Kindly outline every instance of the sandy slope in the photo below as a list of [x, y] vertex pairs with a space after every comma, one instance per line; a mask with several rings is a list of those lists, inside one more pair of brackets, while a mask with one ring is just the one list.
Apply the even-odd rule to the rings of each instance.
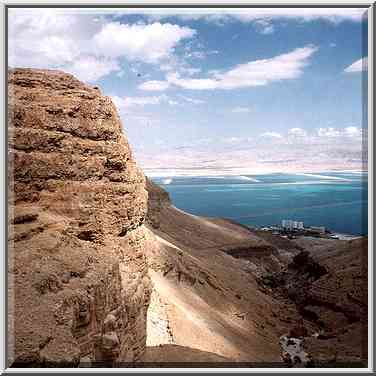
[[[154, 286], [147, 330], [148, 344], [153, 349], [153, 360], [158, 359], [157, 353], [168, 351], [162, 358], [174, 359], [169, 352], [173, 345], [200, 351], [200, 357], [206, 354], [215, 354], [235, 362], [249, 362], [258, 367], [280, 364], [290, 360], [279, 344], [282, 334], [302, 339], [303, 349], [318, 366], [321, 361], [348, 362], [357, 362], [356, 366], [367, 357], [365, 346], [367, 342], [367, 272], [366, 268], [367, 240], [363, 239], [348, 241], [302, 238], [292, 241], [281, 237], [252, 230], [225, 219], [199, 217], [183, 212], [172, 205], [166, 193], [149, 182], [149, 217], [147, 240], [147, 256], [150, 276]], [[191, 353], [180, 351], [182, 362]], [[309, 258], [300, 257], [308, 250]]]
[[[279, 336], [288, 331], [290, 326], [299, 319], [292, 305], [286, 305], [263, 293], [258, 287], [255, 275], [249, 261], [233, 257], [226, 253], [233, 249], [243, 248], [256, 254], [256, 259], [272, 259], [269, 250], [264, 254], [266, 242], [250, 233], [247, 229], [224, 220], [214, 220], [193, 216], [169, 206], [163, 209], [160, 228], [149, 232], [148, 258], [151, 269], [149, 273], [154, 283], [155, 289], [160, 297], [166, 304], [165, 309], [173, 339], [173, 343], [217, 354], [235, 361], [262, 362], [281, 362]], [[149, 328], [148, 337], [152, 342], [153, 330]], [[161, 333], [154, 330], [154, 335], [161, 338]], [[149, 327], [155, 327], [149, 320]]]
[[180, 367], [184, 366], [189, 367], [201, 367], [207, 365], [212, 367], [214, 363], [219, 363], [219, 367], [224, 362], [229, 363], [231, 360], [212, 353], [198, 350], [183, 346], [173, 345], [160, 345], [158, 346], [148, 347], [144, 355], [139, 361], [147, 367], [158, 367], [161, 363], [173, 367]]

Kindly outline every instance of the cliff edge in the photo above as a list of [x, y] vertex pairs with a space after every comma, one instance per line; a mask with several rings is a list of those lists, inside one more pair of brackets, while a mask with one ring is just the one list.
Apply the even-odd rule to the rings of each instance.
[[110, 364], [116, 361], [134, 361], [143, 353], [146, 343], [146, 317], [150, 294], [150, 284], [144, 252], [144, 224], [147, 208], [147, 195], [143, 173], [136, 166], [128, 144], [122, 133], [120, 120], [113, 104], [109, 98], [102, 96], [98, 88], [86, 85], [65, 72], [28, 69], [10, 70], [8, 78], [9, 102], [9, 145], [9, 321], [9, 363], [23, 366], [74, 365], [94, 361], [104, 361]]

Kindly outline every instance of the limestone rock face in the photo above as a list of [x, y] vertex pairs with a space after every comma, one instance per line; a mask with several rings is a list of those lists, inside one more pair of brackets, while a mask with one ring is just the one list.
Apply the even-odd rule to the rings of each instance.
[[147, 222], [152, 228], [156, 229], [160, 228], [161, 218], [162, 214], [161, 213], [164, 207], [170, 205], [171, 201], [168, 193], [163, 189], [151, 181], [150, 179], [146, 178], [146, 188], [148, 192], [148, 205], [147, 218]]
[[18, 69], [10, 71], [8, 76], [9, 106], [8, 142], [9, 150], [9, 322], [9, 361], [25, 365], [78, 364], [83, 361], [134, 361], [144, 352], [146, 340], [146, 314], [150, 296], [150, 284], [144, 252], [144, 221], [147, 210], [147, 195], [144, 176], [134, 162], [129, 146], [122, 133], [121, 124], [114, 105], [109, 98], [102, 96], [98, 88], [88, 86], [66, 73], [46, 70]]

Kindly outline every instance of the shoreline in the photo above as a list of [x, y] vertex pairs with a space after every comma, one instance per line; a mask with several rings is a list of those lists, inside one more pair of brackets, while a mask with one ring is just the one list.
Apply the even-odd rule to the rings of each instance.
[[183, 177], [192, 178], [196, 177], [205, 178], [220, 178], [244, 176], [258, 176], [274, 174], [300, 175], [307, 174], [317, 174], [321, 173], [342, 174], [368, 175], [368, 170], [351, 169], [347, 170], [313, 170], [291, 171], [277, 171], [279, 170], [271, 171], [232, 170], [228, 170], [194, 169], [171, 169], [157, 168], [153, 169], [143, 168], [145, 175], [149, 178], [174, 178]]
[[[269, 226], [264, 226], [260, 228], [256, 227], [251, 227], [246, 225], [240, 224], [241, 226], [246, 227], [254, 231], [264, 232], [271, 233], [282, 237], [287, 238], [291, 237], [293, 239], [299, 237], [313, 238], [317, 238], [331, 240], [342, 240], [349, 241], [357, 239], [362, 238], [368, 237], [368, 234], [364, 235], [359, 234], [351, 234], [339, 232], [331, 231], [328, 233], [323, 234], [319, 233], [311, 233], [313, 234], [306, 233], [311, 230], [308, 228], [304, 229], [301, 233], [297, 232], [289, 232], [283, 233], [282, 227], [279, 229], [273, 228], [273, 225]], [[236, 221], [232, 221], [233, 223], [237, 223]]]
[[[331, 184], [352, 182], [364, 178], [359, 174], [368, 174], [368, 171], [352, 170], [341, 170], [341, 172], [337, 171], [323, 171], [312, 173], [305, 172], [283, 173], [280, 174], [295, 176], [305, 176], [317, 179], [317, 181], [308, 181], [292, 183], [278, 183], [281, 184], [325, 184]], [[222, 215], [220, 217], [238, 225], [254, 230], [261, 231], [261, 227], [270, 228], [269, 232], [279, 232], [278, 236], [309, 236], [318, 237], [323, 239], [344, 240], [351, 240], [368, 236], [368, 233], [364, 234], [345, 233], [334, 229], [330, 230], [330, 232], [325, 234], [314, 233], [314, 229], [311, 233], [308, 227], [301, 233], [295, 233], [287, 234], [282, 232], [282, 228], [277, 229], [278, 225], [273, 224], [263, 225], [250, 225], [244, 224], [237, 218], [226, 217]], [[216, 176], [200, 175], [177, 175], [168, 177], [156, 176], [150, 180], [152, 180], [164, 189], [168, 189], [168, 185], [173, 184], [173, 178], [190, 178], [223, 179], [250, 180], [246, 183], [253, 183], [250, 185], [259, 187], [266, 182], [260, 176], [260, 180], [254, 179], [259, 175], [254, 175], [252, 177], [241, 175], [220, 175]], [[353, 174], [354, 177], [347, 176], [341, 177], [342, 176], [320, 175], [321, 174], [328, 174], [333, 173]], [[226, 181], [223, 182], [213, 181], [213, 184], [226, 184]], [[324, 227], [321, 225], [315, 225], [314, 227]], [[210, 181], [204, 184], [211, 184]], [[238, 184], [236, 181], [231, 184]], [[272, 174], [266, 173], [264, 175], [270, 175]], [[268, 185], [274, 183], [265, 183]], [[245, 184], [245, 181], [240, 182]]]

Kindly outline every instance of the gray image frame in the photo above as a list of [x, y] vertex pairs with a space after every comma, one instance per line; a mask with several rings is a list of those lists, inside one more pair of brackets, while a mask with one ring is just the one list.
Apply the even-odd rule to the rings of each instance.
[[[94, 8], [98, 9], [105, 8], [144, 8], [148, 9], [159, 8], [165, 9], [172, 8], [193, 8], [197, 9], [204, 8], [222, 8], [231, 9], [254, 8], [339, 8], [364, 8], [365, 12], [369, 10], [369, 19], [376, 20], [376, 9], [375, 4], [365, 3], [348, 3], [340, 4], [336, 3], [316, 4], [312, 3], [288, 4], [269, 4], [257, 3], [253, 4], [237, 3], [204, 3], [200, 4], [184, 3], [169, 4], [163, 3], [143, 3], [137, 4], [133, 3], [127, 4], [97, 3], [92, 4], [78, 3], [73, 4], [59, 3], [52, 3], [48, 4], [40, 3], [31, 4], [27, 3], [3, 3], [3, 31], [4, 35], [3, 44], [3, 57], [4, 61], [3, 80], [4, 100], [2, 101], [4, 126], [2, 135], [3, 139], [3, 187], [4, 191], [3, 200], [3, 229], [4, 233], [3, 272], [4, 277], [3, 282], [3, 305], [5, 312], [3, 323], [4, 333], [4, 344], [3, 373], [17, 375], [22, 373], [12, 371], [7, 363], [8, 355], [8, 311], [9, 305], [7, 293], [8, 289], [8, 258], [9, 252], [7, 239], [8, 235], [8, 176], [7, 172], [8, 166], [8, 99], [7, 85], [8, 69], [8, 9], [21, 8], [78, 8], [87, 9]], [[363, 129], [368, 128], [369, 132], [368, 144], [363, 139], [363, 147], [369, 150], [368, 170], [370, 174], [368, 204], [369, 236], [368, 253], [372, 260], [372, 271], [368, 271], [369, 286], [373, 286], [373, 272], [376, 266], [376, 259], [373, 255], [373, 216], [376, 209], [376, 205], [373, 196], [375, 169], [373, 150], [376, 140], [376, 132], [374, 132], [373, 107], [373, 92], [375, 85], [375, 78], [373, 74], [373, 63], [375, 59], [375, 49], [368, 47], [373, 45], [369, 38], [374, 41], [375, 32], [373, 21], [368, 23], [368, 28], [363, 28], [363, 49], [368, 49], [369, 73], [363, 73], [362, 85], [363, 99]], [[210, 372], [233, 373], [237, 372], [236, 368], [219, 369], [213, 368]], [[375, 289], [372, 289], [372, 306], [368, 310], [374, 314], [376, 297]], [[176, 369], [172, 372], [196, 373], [201, 369]], [[301, 374], [308, 373], [324, 373], [314, 369], [305, 369], [305, 371], [301, 370]], [[373, 360], [368, 366], [373, 371], [365, 373], [370, 374], [376, 372]], [[376, 348], [372, 345], [372, 361], [376, 356]], [[372, 343], [373, 345], [376, 334], [374, 325], [372, 331]], [[154, 372], [170, 372], [166, 369], [158, 370]], [[103, 372], [94, 372], [98, 374], [107, 374], [110, 370]], [[63, 372], [58, 373], [77, 374], [71, 371]], [[136, 373], [135, 371], [128, 370], [125, 374]], [[349, 375], [360, 374], [356, 372], [345, 373]], [[274, 374], [268, 370], [264, 375]], [[85, 371], [93, 373], [93, 368]], [[143, 371], [136, 374], [147, 374]], [[42, 369], [36, 369], [38, 373]], [[85, 372], [82, 368], [81, 373]]]

